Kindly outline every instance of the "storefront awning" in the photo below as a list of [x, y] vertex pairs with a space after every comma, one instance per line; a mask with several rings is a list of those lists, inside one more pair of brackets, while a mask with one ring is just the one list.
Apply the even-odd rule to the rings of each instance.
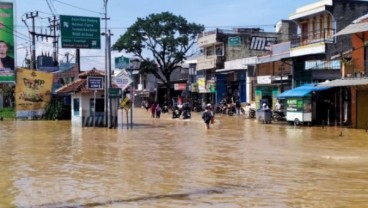
[[336, 87], [353, 86], [364, 85], [368, 85], [368, 77], [363, 77], [361, 78], [355, 78], [339, 79], [326, 82], [320, 83], [317, 86], [318, 88], [323, 87]]
[[317, 87], [317, 84], [306, 84], [301, 86], [300, 86], [284, 92], [277, 96], [277, 98], [282, 99], [282, 98], [297, 97], [304, 97], [308, 95], [312, 92], [315, 91], [320, 91], [330, 89], [330, 87]]

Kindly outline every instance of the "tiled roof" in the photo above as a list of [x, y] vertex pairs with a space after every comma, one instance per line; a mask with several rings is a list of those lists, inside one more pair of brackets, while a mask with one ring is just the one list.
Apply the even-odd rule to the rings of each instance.
[[[91, 69], [93, 70], [82, 72], [84, 73], [79, 74], [79, 79], [73, 82], [63, 86], [55, 91], [58, 94], [68, 94], [80, 92], [83, 94], [86, 94], [93, 93], [94, 90], [91, 90], [87, 88], [87, 77], [105, 77], [105, 73], [102, 71], [95, 69]], [[112, 87], [116, 88], [117, 86], [114, 84], [112, 84]], [[102, 90], [96, 90], [99, 91], [104, 91]]]
[[101, 70], [98, 70], [94, 68], [92, 70], [86, 71], [79, 74], [79, 78], [85, 79], [90, 76], [99, 77], [105, 77], [105, 72]]
[[59, 94], [67, 94], [81, 92], [82, 94], [86, 94], [94, 92], [91, 90], [87, 89], [87, 77], [93, 76], [94, 77], [104, 77], [105, 75], [106, 74], [102, 71], [98, 70], [94, 68], [94, 69], [80, 73], [78, 77], [80, 78], [56, 90], [56, 93]]

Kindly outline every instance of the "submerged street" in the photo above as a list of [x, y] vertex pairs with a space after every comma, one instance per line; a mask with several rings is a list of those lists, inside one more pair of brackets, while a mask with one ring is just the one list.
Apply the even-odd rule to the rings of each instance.
[[172, 115], [164, 114], [160, 119], [150, 118], [150, 113], [140, 109], [134, 109], [134, 129], [83, 128], [71, 127], [70, 121], [0, 121], [0, 207], [43, 208], [72, 207], [228, 207], [368, 207], [368, 133], [363, 130], [351, 129], [294, 126], [275, 124], [263, 124], [255, 120], [238, 117], [218, 116], [214, 125], [207, 131], [199, 114], [193, 113], [193, 118], [188, 121], [170, 119]]

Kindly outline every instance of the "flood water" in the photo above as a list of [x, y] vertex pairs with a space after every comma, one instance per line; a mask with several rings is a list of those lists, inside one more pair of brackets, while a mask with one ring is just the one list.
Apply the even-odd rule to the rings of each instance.
[[133, 130], [119, 129], [71, 127], [70, 121], [0, 121], [0, 207], [38, 208], [85, 207], [103, 208], [108, 207], [163, 207], [167, 208], [184, 207], [216, 207], [220, 208], [245, 207], [368, 207], [368, 133], [363, 130], [314, 127], [298, 127], [276, 124], [262, 124], [252, 119], [245, 119], [241, 117], [220, 117], [209, 131], [196, 113], [190, 121], [172, 120], [169, 115], [163, 115], [160, 120], [151, 118], [145, 110], [135, 109], [134, 118], [136, 125]]

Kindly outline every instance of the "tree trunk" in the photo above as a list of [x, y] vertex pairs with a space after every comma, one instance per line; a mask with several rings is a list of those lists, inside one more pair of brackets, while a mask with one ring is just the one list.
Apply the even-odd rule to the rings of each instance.
[[172, 105], [173, 104], [171, 98], [171, 90], [170, 83], [166, 83], [166, 90], [167, 98], [166, 96], [167, 102], [170, 106], [170, 103]]

